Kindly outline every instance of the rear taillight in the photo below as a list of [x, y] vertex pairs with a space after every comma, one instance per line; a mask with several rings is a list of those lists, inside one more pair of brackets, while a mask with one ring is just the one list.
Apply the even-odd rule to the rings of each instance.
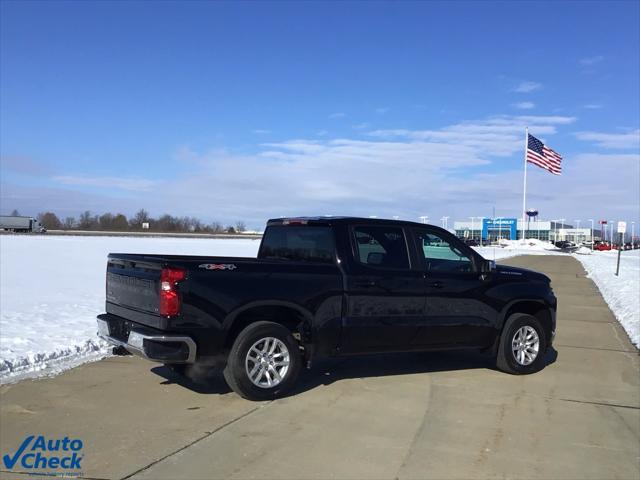
[[176, 283], [185, 279], [186, 273], [184, 269], [167, 267], [162, 269], [160, 281], [160, 306], [159, 313], [163, 316], [176, 316], [180, 311], [180, 298], [177, 291], [177, 287]]

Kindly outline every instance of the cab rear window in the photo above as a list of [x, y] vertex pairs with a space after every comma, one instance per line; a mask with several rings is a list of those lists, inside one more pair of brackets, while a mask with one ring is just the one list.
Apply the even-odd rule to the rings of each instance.
[[258, 256], [263, 259], [276, 259], [296, 261], [304, 261], [322, 263], [334, 263], [334, 248], [333, 231], [329, 227], [303, 226], [271, 226], [266, 229]]

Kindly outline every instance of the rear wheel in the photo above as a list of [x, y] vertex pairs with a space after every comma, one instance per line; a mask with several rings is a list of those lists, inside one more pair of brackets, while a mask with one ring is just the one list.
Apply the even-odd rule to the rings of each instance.
[[262, 321], [250, 325], [240, 332], [231, 349], [224, 372], [225, 379], [230, 387], [237, 393], [243, 397], [252, 400], [266, 400], [276, 398], [282, 395], [295, 384], [301, 365], [300, 353], [298, 344], [288, 329], [277, 323]]
[[513, 374], [528, 374], [537, 372], [544, 367], [544, 354], [547, 346], [545, 332], [537, 318], [526, 314], [514, 314], [509, 317], [504, 326], [497, 355], [497, 367], [501, 370]]

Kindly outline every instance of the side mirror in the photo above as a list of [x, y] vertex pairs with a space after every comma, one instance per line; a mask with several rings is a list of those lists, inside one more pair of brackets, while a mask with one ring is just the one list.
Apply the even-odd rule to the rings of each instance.
[[493, 260], [485, 260], [487, 259], [483, 260], [481, 264], [480, 273], [484, 274], [488, 274], [495, 271], [496, 269], [496, 262]]

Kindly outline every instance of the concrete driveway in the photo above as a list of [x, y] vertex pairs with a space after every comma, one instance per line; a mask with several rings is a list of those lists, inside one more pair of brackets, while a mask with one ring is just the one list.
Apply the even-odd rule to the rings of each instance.
[[[254, 403], [239, 399], [219, 378], [207, 384], [190, 383], [172, 375], [166, 368], [132, 357], [117, 357], [81, 366], [56, 377], [0, 387], [0, 454], [14, 454], [26, 436], [42, 434], [48, 438], [73, 437], [84, 441], [82, 469], [84, 477], [100, 479], [254, 478], [319, 479], [525, 478], [564, 479], [640, 479], [640, 364], [638, 354], [578, 262], [568, 256], [525, 256], [504, 262], [542, 271], [551, 276], [559, 304], [556, 350], [548, 355], [549, 366], [533, 376], [512, 376], [493, 370], [491, 360], [472, 352], [389, 355], [328, 362], [305, 374], [295, 395], [274, 402]], [[1, 478], [24, 478], [28, 476], [2, 467]]]

